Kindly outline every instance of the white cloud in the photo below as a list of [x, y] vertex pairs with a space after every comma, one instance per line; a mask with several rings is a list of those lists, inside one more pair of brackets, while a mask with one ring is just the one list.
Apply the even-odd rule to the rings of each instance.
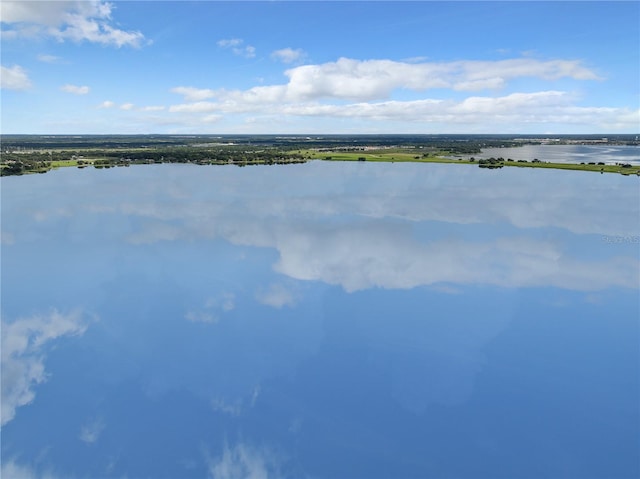
[[92, 444], [96, 442], [99, 438], [101, 434], [105, 427], [104, 419], [98, 417], [89, 421], [89, 422], [82, 427], [79, 435], [79, 439], [84, 442], [88, 444]]
[[495, 77], [493, 78], [489, 78], [478, 80], [463, 81], [456, 83], [453, 87], [454, 90], [465, 91], [475, 91], [489, 89], [496, 90], [504, 87], [506, 83], [504, 79], [499, 77]]
[[39, 54], [37, 57], [38, 61], [40, 61], [46, 63], [60, 63], [62, 60], [62, 58], [57, 56], [45, 54]]
[[11, 67], [0, 66], [0, 88], [14, 90], [24, 90], [31, 87], [31, 83], [24, 69], [21, 66], [15, 65]]
[[304, 58], [305, 54], [302, 49], [285, 48], [272, 52], [271, 57], [276, 60], [280, 61], [284, 63], [292, 63], [300, 60]]
[[444, 77], [444, 71], [428, 64], [413, 64], [383, 60], [369, 60], [363, 61], [345, 58], [341, 58], [337, 61], [318, 65], [306, 65], [287, 70], [285, 74], [289, 79], [287, 86], [287, 97], [302, 101], [329, 98], [348, 100], [371, 100], [388, 98], [391, 92], [397, 88], [406, 88], [420, 90], [431, 88], [443, 88], [450, 86]]
[[279, 464], [273, 452], [263, 448], [256, 448], [243, 443], [239, 443], [232, 448], [225, 444], [221, 457], [215, 458], [208, 458], [208, 463], [209, 477], [212, 479], [265, 479], [279, 477]]
[[271, 306], [275, 308], [280, 308], [284, 306], [293, 306], [295, 303], [295, 298], [293, 293], [283, 285], [279, 283], [273, 283], [267, 288], [256, 293], [256, 299], [263, 304]]
[[256, 50], [254, 46], [248, 45], [244, 46], [244, 40], [236, 38], [232, 38], [230, 39], [222, 39], [217, 42], [217, 45], [222, 48], [229, 49], [236, 55], [241, 56], [248, 58], [254, 58]]
[[169, 107], [169, 112], [194, 113], [203, 113], [215, 111], [219, 109], [219, 105], [211, 102], [201, 101], [202, 102], [189, 103], [185, 104], [173, 105]]
[[[158, 105], [144, 106], [136, 108], [133, 103], [124, 103], [120, 105], [119, 104], [118, 109], [125, 111], [131, 111], [133, 110], [145, 112], [154, 112], [166, 110], [165, 106]], [[114, 108], [117, 106], [115, 102], [107, 100], [97, 106], [97, 108], [102, 109], [109, 109]]]
[[406, 89], [420, 91], [435, 88], [449, 88], [462, 90], [500, 88], [509, 80], [522, 77], [531, 77], [551, 80], [567, 77], [579, 80], [596, 80], [598, 76], [579, 62], [571, 60], [561, 60], [543, 61], [526, 58], [495, 61], [463, 61], [436, 63], [411, 63], [386, 60], [357, 60], [346, 58], [341, 58], [335, 62], [316, 65], [306, 65], [287, 70], [284, 74], [290, 79], [287, 88], [287, 96], [292, 99], [307, 100], [326, 98], [357, 100], [387, 99], [395, 89]]
[[216, 94], [214, 90], [208, 89], [200, 89], [192, 87], [175, 87], [170, 90], [171, 92], [179, 94], [184, 96], [185, 101], [189, 102], [206, 100], [215, 96]]
[[67, 85], [63, 85], [60, 89], [65, 92], [78, 95], [85, 95], [89, 93], [91, 89], [87, 86], [80, 86], [69, 84], [65, 84]]
[[0, 8], [3, 24], [13, 26], [3, 32], [5, 38], [41, 36], [50, 36], [59, 40], [86, 41], [119, 47], [126, 46], [139, 47], [144, 40], [144, 35], [136, 31], [126, 31], [115, 28], [112, 24], [112, 12], [114, 4], [95, 0], [87, 1], [77, 0], [75, 1], [36, 2], [1, 2]]
[[205, 123], [216, 123], [220, 121], [220, 120], [224, 118], [222, 115], [218, 115], [213, 114], [209, 115], [206, 115], [206, 116], [202, 118], [202, 122]]
[[236, 47], [240, 46], [243, 42], [243, 39], [233, 38], [231, 39], [222, 39], [217, 42], [217, 45], [223, 48], [227, 48]]
[[562, 91], [542, 91], [527, 93], [514, 93], [503, 96], [473, 96], [460, 101], [436, 99], [428, 99], [404, 101], [363, 102], [340, 104], [325, 104], [317, 102], [293, 102], [287, 97], [288, 93], [285, 86], [263, 86], [244, 91], [217, 91], [217, 101], [204, 101], [171, 105], [168, 112], [190, 114], [216, 113], [235, 114], [250, 113], [254, 114], [277, 115], [281, 117], [316, 117], [407, 122], [414, 124], [450, 124], [465, 129], [470, 125], [479, 125], [484, 131], [493, 132], [499, 124], [503, 130], [533, 124], [544, 125], [548, 124], [581, 125], [591, 127], [596, 125], [607, 130], [618, 128], [632, 129], [638, 125], [640, 118], [639, 112], [623, 108], [595, 107], [581, 107], [573, 105], [577, 100], [574, 94]]
[[[607, 130], [621, 126], [628, 129], [637, 125], [637, 113], [626, 108], [581, 107], [575, 105], [581, 99], [571, 92], [548, 90], [501, 95], [477, 95], [462, 99], [425, 98], [412, 100], [391, 100], [395, 91], [402, 90], [424, 91], [435, 88], [456, 91], [500, 90], [515, 78], [529, 77], [544, 81], [569, 78], [579, 81], [600, 79], [597, 74], [575, 60], [537, 60], [532, 57], [493, 61], [420, 62], [416, 63], [387, 60], [359, 60], [341, 58], [334, 62], [290, 68], [284, 72], [289, 80], [284, 84], [257, 86], [245, 90], [205, 89], [190, 87], [177, 87], [170, 90], [184, 96], [185, 103], [170, 106], [168, 112], [188, 115], [217, 114], [250, 114], [257, 121], [257, 115], [277, 116], [281, 118], [306, 117], [342, 118], [375, 121], [394, 121], [412, 124], [457, 125], [467, 131], [470, 124], [481, 131], [495, 131], [497, 124], [505, 131], [523, 126], [558, 124], [595, 127]], [[300, 50], [284, 49], [273, 53], [277, 58], [293, 60]], [[243, 44], [239, 38], [218, 42], [228, 48]]]
[[2, 394], [1, 425], [5, 424], [14, 418], [17, 408], [32, 402], [35, 397], [34, 386], [47, 380], [47, 376], [44, 366], [44, 362], [47, 344], [60, 337], [82, 335], [87, 327], [86, 322], [79, 311], [64, 315], [54, 310], [50, 314], [19, 319], [10, 323], [2, 320], [1, 338], [2, 382], [1, 388]]
[[140, 111], [161, 111], [166, 109], [165, 106], [155, 105], [157, 106], [148, 106], [142, 107], [141, 106]]
[[52, 26], [55, 26], [62, 22], [68, 11], [77, 9], [81, 2], [71, 1], [41, 2], [38, 5], [33, 2], [19, 1], [11, 1], [9, 2], [3, 2], [0, 6], [0, 11], [3, 23], [33, 23]]

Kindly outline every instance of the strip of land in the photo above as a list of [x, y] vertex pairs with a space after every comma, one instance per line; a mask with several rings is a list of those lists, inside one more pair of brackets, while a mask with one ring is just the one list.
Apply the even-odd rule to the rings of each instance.
[[625, 175], [640, 175], [640, 165], [634, 165], [627, 163], [607, 164], [603, 162], [577, 163], [563, 163], [551, 162], [535, 159], [528, 161], [499, 158], [477, 159], [473, 157], [465, 158], [453, 158], [430, 154], [416, 155], [415, 151], [397, 150], [393, 151], [385, 150], [361, 152], [353, 152], [337, 150], [333, 153], [308, 151], [305, 155], [314, 159], [320, 159], [332, 161], [359, 161], [382, 162], [404, 162], [437, 163], [476, 165], [481, 168], [496, 169], [507, 167], [532, 168], [540, 168], [596, 172], [605, 173], [617, 173]]
[[[640, 176], [640, 164], [620, 162], [612, 164], [603, 162], [568, 163], [548, 162], [543, 159], [477, 158], [485, 148], [511, 148], [523, 145], [521, 140], [499, 137], [460, 137], [453, 135], [440, 137], [420, 136], [355, 136], [302, 137], [254, 136], [222, 137], [202, 136], [88, 136], [84, 137], [66, 136], [32, 136], [2, 137], [2, 147], [0, 151], [0, 172], [2, 176], [42, 173], [62, 167], [99, 168], [126, 167], [139, 164], [184, 163], [199, 165], [230, 165], [241, 166], [303, 163], [311, 160], [381, 162], [408, 162], [471, 165], [486, 169], [498, 169], [506, 167], [558, 169]], [[619, 138], [613, 143], [638, 147], [636, 138]], [[528, 139], [532, 142], [547, 141], [543, 139]], [[563, 141], [576, 142], [581, 140], [572, 138]], [[583, 139], [589, 145], [590, 139]]]

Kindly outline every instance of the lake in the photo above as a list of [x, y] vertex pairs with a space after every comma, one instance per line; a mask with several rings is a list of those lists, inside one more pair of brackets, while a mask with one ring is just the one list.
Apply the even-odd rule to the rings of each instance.
[[400, 163], [345, 163], [313, 161], [302, 165], [237, 167], [158, 164], [96, 170], [67, 168], [40, 175], [2, 178], [2, 477], [293, 478], [627, 478], [640, 476], [640, 327], [640, 191], [637, 178], [566, 171], [517, 169], [486, 170], [467, 165]]
[[487, 148], [482, 150], [481, 154], [474, 156], [481, 158], [499, 157], [530, 161], [534, 159], [555, 163], [576, 163], [603, 162], [607, 164], [623, 163], [640, 164], [640, 146], [610, 145], [524, 145], [520, 147], [500, 148]]

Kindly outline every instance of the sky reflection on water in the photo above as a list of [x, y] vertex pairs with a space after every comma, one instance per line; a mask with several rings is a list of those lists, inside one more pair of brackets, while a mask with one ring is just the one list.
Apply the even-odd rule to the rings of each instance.
[[61, 170], [42, 175], [2, 178], [2, 476], [108, 477], [628, 477], [639, 475], [639, 385], [638, 320], [640, 200], [637, 178], [543, 170], [487, 171], [461, 165], [311, 163], [305, 165], [243, 168], [153, 165], [105, 170]]
[[536, 159], [547, 162], [568, 163], [576, 163], [603, 162], [607, 164], [624, 163], [636, 164], [640, 162], [640, 147], [629, 145], [555, 145], [523, 145], [519, 147], [499, 148], [487, 148], [482, 150], [481, 154], [474, 155], [479, 158], [501, 157], [507, 159], [530, 161]]

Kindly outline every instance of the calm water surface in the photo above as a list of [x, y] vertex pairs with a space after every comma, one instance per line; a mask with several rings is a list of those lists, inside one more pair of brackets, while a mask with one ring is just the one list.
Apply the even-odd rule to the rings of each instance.
[[107, 169], [63, 169], [45, 174], [2, 178], [2, 477], [259, 478], [265, 477], [316, 478], [628, 478], [640, 476], [639, 351], [640, 191], [636, 177], [522, 169], [483, 170], [463, 165], [312, 163], [301, 165], [245, 168], [154, 165]]
[[640, 164], [640, 146], [615, 146], [593, 145], [524, 145], [516, 148], [491, 148], [483, 149], [481, 154], [475, 156], [482, 158], [499, 157], [530, 161], [536, 159], [543, 161], [560, 163], [603, 162], [607, 164], [622, 163]]

